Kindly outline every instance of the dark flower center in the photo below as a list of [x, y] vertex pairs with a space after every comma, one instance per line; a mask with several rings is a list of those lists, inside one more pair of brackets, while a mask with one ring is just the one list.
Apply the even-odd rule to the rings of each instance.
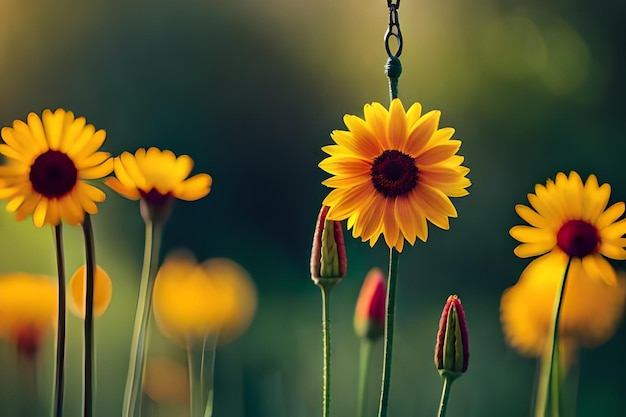
[[140, 191], [142, 198], [150, 205], [154, 207], [161, 207], [165, 205], [170, 201], [172, 197], [170, 193], [162, 194], [153, 188], [148, 192]]
[[415, 165], [415, 159], [408, 155], [396, 150], [385, 150], [382, 154], [375, 159], [370, 170], [373, 185], [376, 190], [385, 197], [390, 198], [405, 195], [414, 189], [418, 181], [418, 169]]
[[594, 252], [600, 242], [598, 231], [594, 226], [582, 220], [569, 220], [561, 226], [557, 234], [557, 244], [566, 254], [572, 257], [577, 257], [581, 258]]
[[26, 325], [19, 329], [17, 335], [16, 344], [18, 352], [30, 358], [34, 358], [38, 350], [40, 343], [40, 338], [39, 334], [35, 328], [31, 326]]
[[29, 178], [34, 190], [47, 198], [59, 198], [71, 191], [78, 181], [78, 172], [72, 160], [64, 153], [57, 151], [50, 150], [37, 157], [31, 167]]

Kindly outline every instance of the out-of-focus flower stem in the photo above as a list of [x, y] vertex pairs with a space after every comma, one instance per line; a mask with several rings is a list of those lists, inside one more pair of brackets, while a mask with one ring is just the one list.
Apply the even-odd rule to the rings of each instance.
[[191, 343], [187, 343], [186, 352], [187, 356], [189, 383], [190, 407], [190, 417], [202, 417], [203, 409], [203, 401], [202, 380], [201, 371], [202, 367], [198, 361], [197, 352], [195, 352], [191, 346]]
[[53, 417], [61, 417], [63, 413], [64, 379], [65, 348], [66, 338], [66, 302], [65, 279], [65, 272], [62, 228], [62, 224], [60, 223], [53, 228], [56, 252], [58, 284], [58, 317], [56, 350], [55, 379], [53, 393], [54, 400], [53, 413]]
[[[190, 417], [211, 417], [213, 413], [213, 392], [214, 368], [218, 335], [216, 334], [208, 334], [204, 339], [199, 358], [198, 352], [194, 352], [191, 342], [187, 344], [187, 354], [190, 394]], [[209, 356], [208, 361], [205, 356]]]
[[368, 338], [362, 338], [361, 341], [360, 351], [359, 368], [358, 394], [357, 399], [357, 417], [364, 417], [366, 398], [367, 400], [367, 389], [370, 371], [371, 353], [374, 342]]
[[[201, 393], [207, 393], [206, 404], [203, 417], [212, 417], [213, 413], [214, 385], [214, 374], [216, 353], [219, 334], [209, 334], [203, 341], [201, 365], [200, 369]], [[205, 366], [207, 353], [207, 348], [209, 349], [208, 354], [209, 357], [208, 362], [208, 368]]]
[[94, 277], [96, 264], [94, 238], [93, 230], [90, 215], [86, 213], [83, 225], [86, 265], [85, 304], [84, 339], [84, 363], [83, 386], [83, 417], [91, 417], [93, 412], [93, 385], [94, 355], [94, 317], [93, 313], [94, 295]]
[[386, 417], [387, 413], [389, 392], [391, 377], [392, 355], [394, 327], [395, 322], [396, 298], [399, 260], [399, 253], [392, 248], [390, 250], [390, 261], [387, 288], [386, 314], [384, 340], [383, 366], [380, 401], [378, 413], [378, 417]]
[[548, 410], [550, 403], [552, 410], [551, 417], [557, 417], [561, 414], [560, 385], [560, 361], [558, 349], [558, 333], [562, 302], [565, 294], [565, 288], [568, 274], [572, 258], [569, 256], [565, 269], [561, 284], [558, 288], [555, 297], [551, 327], [550, 338], [547, 345], [549, 349], [548, 359], [541, 368], [535, 413], [535, 417], [545, 417], [549, 415]]
[[122, 415], [124, 417], [137, 417], [140, 406], [140, 400], [142, 392], [144, 367], [147, 348], [147, 335], [152, 303], [152, 295], [159, 257], [162, 229], [162, 224], [146, 220], [145, 247], [139, 294], [132, 340]]

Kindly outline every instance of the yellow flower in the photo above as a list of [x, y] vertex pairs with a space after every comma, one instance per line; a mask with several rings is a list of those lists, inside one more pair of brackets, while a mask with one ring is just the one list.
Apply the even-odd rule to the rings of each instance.
[[5, 143], [0, 145], [0, 153], [9, 159], [9, 164], [0, 168], [0, 198], [9, 200], [6, 210], [14, 213], [19, 222], [32, 213], [34, 223], [38, 228], [47, 223], [54, 226], [63, 221], [73, 225], [82, 224], [85, 213], [94, 214], [98, 212], [96, 203], [104, 201], [105, 195], [101, 190], [88, 184], [82, 180], [101, 178], [109, 174], [114, 167], [109, 153], [97, 151], [105, 140], [106, 134], [104, 130], [96, 131], [93, 125], [87, 124], [84, 117], [75, 118], [74, 113], [58, 108], [54, 113], [50, 110], [44, 110], [41, 118], [35, 113], [29, 113], [26, 124], [19, 120], [14, 121], [13, 127], [4, 127], [0, 133]]
[[212, 179], [208, 174], [198, 174], [186, 180], [193, 166], [193, 161], [187, 154], [177, 157], [169, 150], [162, 151], [152, 146], [147, 151], [141, 148], [136, 151], [134, 156], [128, 152], [124, 152], [118, 157], [114, 158], [114, 167], [116, 178], [108, 178], [104, 183], [123, 196], [132, 200], [143, 199], [152, 205], [159, 206], [164, 204], [173, 198], [191, 201], [199, 199], [207, 195], [210, 191]]
[[187, 368], [179, 363], [167, 358], [163, 357], [151, 359], [146, 366], [143, 389], [147, 396], [155, 402], [162, 405], [169, 404], [184, 404], [189, 401], [189, 380]]
[[[559, 255], [550, 254], [537, 259], [529, 264], [516, 284], [505, 291], [502, 297], [500, 310], [503, 329], [507, 342], [522, 354], [529, 356], [541, 356], [548, 347], [555, 295], [564, 273], [562, 259]], [[559, 336], [561, 351], [564, 356], [564, 363], [570, 363], [579, 347], [596, 347], [608, 341], [615, 333], [623, 315], [626, 296], [626, 274], [619, 272], [615, 285], [610, 285], [603, 281], [591, 279], [582, 267], [569, 272], [565, 289], [559, 324]]]
[[417, 237], [426, 242], [428, 233], [426, 220], [443, 229], [449, 229], [449, 217], [457, 217], [457, 212], [449, 197], [460, 197], [468, 194], [466, 188], [472, 184], [465, 176], [470, 170], [460, 165], [464, 159], [456, 154], [462, 142], [450, 139], [455, 129], [449, 128], [438, 129], [440, 111], [434, 111], [421, 115], [421, 104], [415, 103], [406, 112], [400, 100], [394, 98], [388, 111], [379, 102], [364, 106], [365, 120], [349, 114], [343, 118], [349, 131], [333, 131], [331, 135], [336, 144], [321, 148], [329, 155], [318, 166], [334, 176], [324, 181], [324, 185], [334, 188], [324, 200], [322, 204], [329, 206], [328, 219], [339, 221], [348, 218], [348, 228], [353, 228], [353, 236], [366, 240], [373, 246], [382, 233], [387, 245], [401, 253], [405, 239], [413, 246]]
[[[86, 266], [83, 265], [78, 268], [69, 281], [68, 290], [69, 294], [68, 301], [68, 305], [73, 314], [81, 318], [85, 319], [85, 294]], [[108, 274], [100, 266], [96, 266], [96, 270], [94, 276], [94, 296], [93, 313], [95, 317], [101, 316], [106, 310], [110, 302], [112, 295], [112, 283]]]
[[56, 324], [58, 303], [57, 284], [48, 277], [23, 273], [13, 273], [0, 276], [0, 337], [15, 345], [20, 353], [30, 356], [34, 356], [41, 344], [52, 332]]
[[246, 271], [232, 260], [220, 258], [208, 260], [199, 265], [190, 255], [176, 254], [168, 257], [157, 273], [154, 287], [153, 300], [155, 318], [162, 332], [174, 340], [184, 345], [191, 345], [197, 342], [201, 342], [210, 334], [219, 335], [220, 341], [224, 342], [239, 336], [249, 325], [256, 309], [256, 290]]
[[535, 194], [527, 194], [532, 208], [522, 205], [516, 205], [516, 211], [530, 226], [522, 225], [514, 226], [510, 231], [511, 236], [522, 243], [515, 248], [515, 254], [523, 258], [541, 255], [550, 252], [561, 258], [562, 270], [557, 274], [561, 279], [568, 257], [572, 258], [570, 270], [576, 274], [582, 274], [579, 269], [583, 268], [585, 275], [612, 283], [616, 283], [616, 273], [610, 264], [602, 255], [613, 259], [626, 260], [626, 241], [623, 237], [626, 232], [626, 219], [616, 220], [625, 212], [625, 203], [619, 202], [607, 208], [611, 187], [607, 184], [599, 185], [595, 175], [590, 175], [584, 185], [578, 173], [572, 171], [568, 177], [563, 173], [558, 173], [555, 181], [548, 180], [545, 186], [539, 184], [535, 186]]

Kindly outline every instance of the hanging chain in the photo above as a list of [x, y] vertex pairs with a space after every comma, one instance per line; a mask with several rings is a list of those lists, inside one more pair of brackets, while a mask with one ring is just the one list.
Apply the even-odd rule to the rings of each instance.
[[[403, 41], [399, 23], [398, 10], [400, 6], [400, 0], [387, 0], [387, 4], [389, 9], [389, 25], [384, 37], [386, 51], [389, 57], [398, 57], [401, 55], [403, 46]], [[394, 53], [392, 53], [390, 43], [391, 38], [395, 38], [397, 43], [397, 50], [394, 55]]]

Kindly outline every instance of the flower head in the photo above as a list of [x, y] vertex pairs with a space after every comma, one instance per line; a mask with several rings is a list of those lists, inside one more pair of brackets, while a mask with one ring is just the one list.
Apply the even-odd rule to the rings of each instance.
[[333, 221], [328, 219], [327, 215], [329, 207], [322, 205], [317, 221], [314, 234], [310, 264], [311, 276], [316, 285], [324, 284], [335, 285], [345, 277], [347, 270], [347, 260], [342, 227], [340, 222]]
[[[566, 283], [559, 322], [559, 338], [562, 355], [565, 364], [571, 363], [572, 359], [579, 347], [596, 347], [608, 341], [616, 332], [623, 315], [626, 296], [626, 274], [619, 273], [613, 286], [601, 280], [590, 279], [584, 268], [570, 269]], [[537, 259], [530, 263], [522, 273], [518, 283], [505, 291], [501, 299], [500, 316], [507, 343], [525, 356], [541, 356], [548, 347], [552, 320], [554, 299], [564, 271], [561, 257], [551, 254]]]
[[0, 167], [0, 198], [10, 200], [6, 206], [7, 211], [15, 213], [15, 217], [19, 221], [32, 214], [34, 224], [38, 227], [48, 224], [55, 226], [62, 221], [75, 226], [83, 222], [85, 213], [94, 214], [98, 212], [96, 203], [104, 201], [105, 195], [101, 190], [88, 184], [84, 180], [101, 178], [109, 174], [114, 167], [109, 153], [97, 151], [105, 140], [106, 134], [104, 130], [96, 131], [93, 125], [87, 124], [84, 117], [75, 118], [74, 113], [58, 108], [55, 112], [44, 110], [41, 117], [34, 113], [29, 113], [26, 123], [19, 120], [13, 121], [13, 126], [3, 128], [1, 134], [5, 144], [0, 144], [0, 153], [10, 160], [7, 166]]
[[354, 323], [355, 333], [362, 338], [367, 338], [371, 340], [376, 340], [382, 336], [384, 332], [385, 319], [386, 313], [386, 289], [384, 277], [382, 271], [377, 268], [372, 268], [366, 276], [360, 291], [356, 307], [354, 318]]
[[337, 221], [348, 219], [348, 228], [353, 228], [353, 236], [369, 242], [372, 247], [383, 233], [387, 246], [402, 252], [405, 240], [413, 245], [417, 237], [426, 242], [428, 233], [426, 220], [443, 229], [449, 229], [449, 217], [457, 217], [457, 212], [449, 197], [460, 197], [468, 194], [466, 189], [471, 183], [465, 176], [470, 170], [460, 165], [464, 159], [456, 154], [461, 144], [459, 140], [450, 140], [455, 130], [451, 128], [438, 128], [440, 112], [435, 110], [421, 116], [421, 105], [415, 102], [406, 113], [400, 99], [393, 99], [389, 111], [377, 102], [364, 107], [365, 120], [349, 114], [343, 118], [349, 131], [334, 131], [331, 135], [336, 144], [322, 148], [329, 156], [318, 165], [334, 177], [324, 180], [323, 185], [334, 188], [322, 202], [329, 207], [328, 218]]
[[460, 299], [455, 294], [448, 297], [441, 316], [435, 349], [435, 354], [434, 358], [436, 367], [444, 377], [456, 378], [466, 371], [468, 367], [469, 357], [469, 341], [465, 314]]
[[162, 332], [183, 345], [189, 345], [202, 341], [210, 334], [219, 335], [221, 343], [233, 339], [243, 333], [250, 323], [256, 309], [256, 290], [247, 272], [232, 260], [221, 258], [210, 259], [201, 264], [188, 254], [177, 253], [168, 257], [158, 271], [154, 286], [153, 299], [155, 318]]
[[189, 399], [189, 380], [187, 368], [181, 364], [169, 358], [161, 357], [159, 358], [151, 359], [147, 364], [145, 372], [143, 388], [146, 395], [155, 402], [162, 405], [169, 404], [185, 404]]
[[[85, 318], [85, 295], [86, 267], [82, 264], [76, 271], [70, 279], [68, 287], [69, 296], [68, 298], [70, 311], [80, 318]], [[94, 296], [93, 313], [95, 317], [101, 316], [106, 310], [111, 300], [112, 294], [112, 283], [110, 278], [104, 269], [97, 265], [94, 276]]]
[[140, 199], [147, 206], [145, 216], [160, 216], [166, 218], [169, 214], [169, 208], [174, 198], [189, 201], [197, 200], [207, 195], [210, 191], [212, 180], [211, 176], [207, 174], [197, 174], [190, 178], [187, 178], [193, 167], [193, 160], [187, 155], [176, 156], [169, 150], [162, 151], [152, 146], [147, 151], [143, 148], [138, 149], [134, 156], [128, 152], [124, 152], [118, 157], [114, 158], [114, 165], [115, 177], [107, 178], [105, 184], [124, 197], [134, 200]]
[[599, 185], [595, 175], [590, 175], [584, 184], [578, 174], [573, 171], [567, 176], [563, 173], [558, 173], [555, 181], [548, 180], [545, 186], [539, 184], [535, 186], [535, 194], [527, 194], [531, 208], [524, 205], [516, 205], [516, 211], [529, 225], [514, 226], [510, 231], [510, 235], [522, 243], [515, 248], [515, 254], [523, 258], [541, 255], [550, 252], [560, 255], [564, 267], [568, 257], [573, 258], [570, 270], [577, 274], [582, 274], [576, 269], [583, 268], [588, 276], [605, 280], [610, 283], [616, 283], [616, 275], [613, 268], [603, 256], [620, 260], [626, 259], [626, 241], [623, 237], [626, 232], [626, 219], [618, 220], [625, 210], [625, 203], [619, 202], [607, 208], [611, 187], [607, 184]]
[[0, 276], [0, 337], [15, 345], [19, 352], [28, 356], [34, 356], [43, 342], [52, 332], [56, 324], [58, 300], [56, 283], [48, 277], [23, 273], [13, 273]]

